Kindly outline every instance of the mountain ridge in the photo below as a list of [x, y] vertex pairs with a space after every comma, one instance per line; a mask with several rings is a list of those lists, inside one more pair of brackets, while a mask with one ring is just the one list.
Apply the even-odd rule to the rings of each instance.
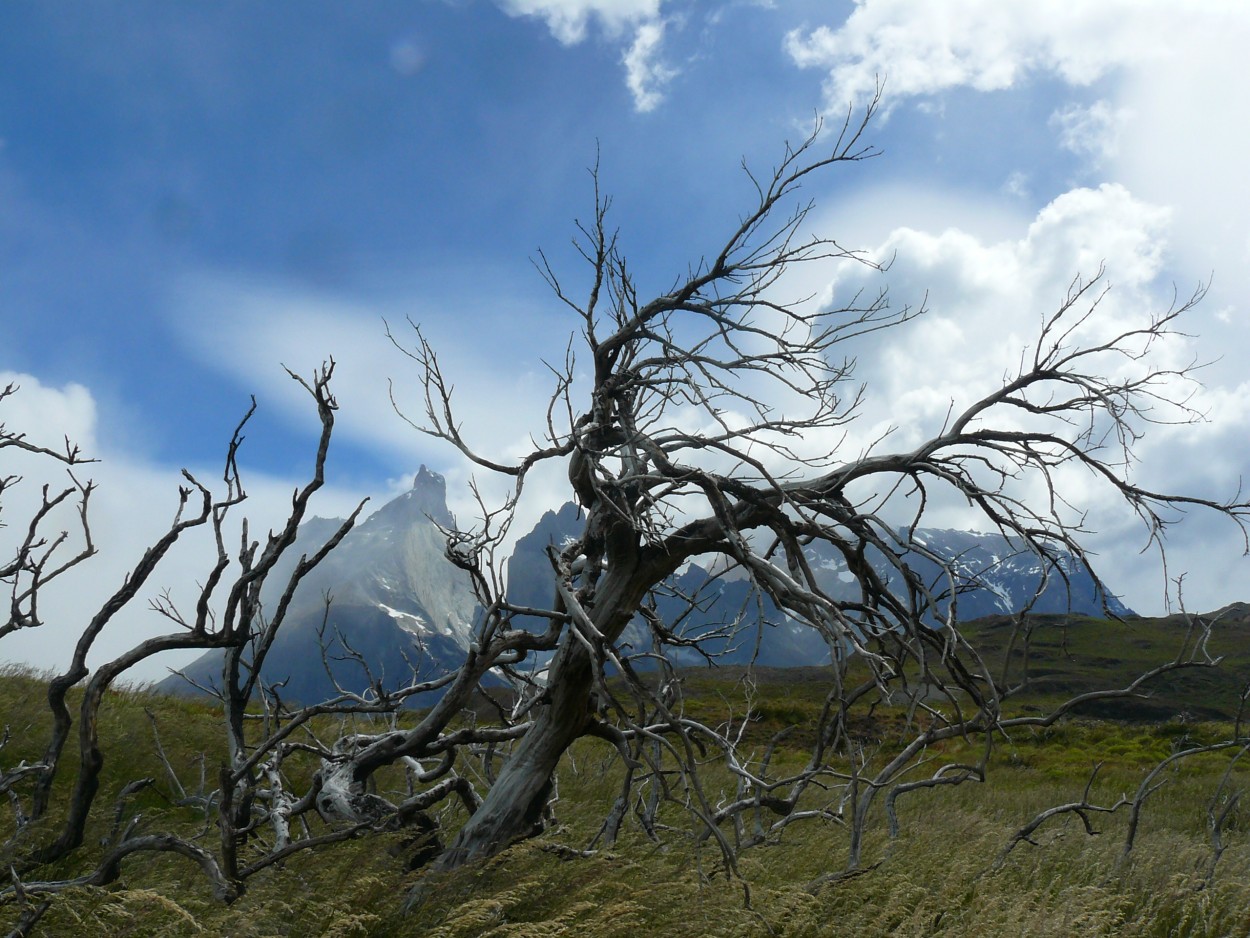
[[[382, 681], [392, 686], [418, 672], [425, 679], [458, 667], [471, 641], [478, 608], [467, 574], [446, 560], [444, 530], [455, 526], [442, 476], [421, 465], [409, 490], [387, 502], [354, 528], [298, 587], [286, 621], [267, 657], [263, 677], [289, 699], [308, 701], [336, 695], [342, 689], [358, 694]], [[725, 663], [785, 667], [819, 664], [828, 659], [828, 646], [817, 631], [787, 618], [765, 597], [757, 603], [748, 579], [727, 571], [714, 572], [692, 562], [655, 595], [655, 611], [681, 641], [665, 649], [679, 667], [702, 664], [710, 654]], [[1043, 576], [1037, 560], [1000, 535], [933, 529], [898, 529], [900, 544], [911, 540], [947, 560], [965, 581], [956, 586], [961, 621], [1019, 611]], [[533, 529], [518, 539], [507, 566], [509, 598], [520, 605], [546, 609], [554, 602], [548, 546], [562, 547], [581, 534], [582, 512], [571, 502], [544, 513]], [[1031, 611], [1133, 615], [1114, 595], [1104, 594], [1086, 570], [1070, 557], [1063, 576], [1052, 576]], [[296, 543], [273, 573], [261, 602], [271, 609], [301, 554], [314, 552], [342, 522], [314, 517], [300, 527]], [[841, 558], [825, 545], [813, 545], [808, 552], [820, 586], [835, 599], [855, 599], [856, 582]], [[220, 679], [222, 653], [216, 650], [201, 657], [180, 672], [200, 687], [213, 687]], [[950, 588], [940, 563], [914, 550], [905, 559], [935, 589]], [[650, 628], [638, 619], [622, 636], [622, 646], [634, 653], [651, 650], [654, 639]], [[165, 691], [186, 691], [190, 685], [176, 673], [158, 685]], [[517, 617], [517, 626], [543, 631], [547, 622], [537, 617]], [[874, 564], [888, 584], [901, 579], [877, 558]], [[689, 610], [691, 596], [699, 601], [694, 613]], [[688, 643], [697, 638], [702, 650]]]

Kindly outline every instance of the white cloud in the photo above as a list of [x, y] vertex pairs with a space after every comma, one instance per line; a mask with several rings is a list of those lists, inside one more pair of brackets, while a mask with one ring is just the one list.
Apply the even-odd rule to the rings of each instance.
[[[539, 360], [519, 365], [512, 359], [522, 337], [529, 338], [537, 327], [523, 296], [495, 297], [484, 292], [472, 303], [459, 299], [455, 317], [439, 302], [411, 296], [367, 302], [280, 283], [214, 274], [188, 279], [177, 292], [173, 318], [190, 350], [208, 365], [226, 372], [268, 404], [277, 404], [290, 418], [312, 424], [316, 421], [305, 391], [289, 378], [281, 364], [303, 374], [332, 356], [336, 362], [334, 389], [340, 408], [335, 434], [386, 450], [404, 460], [425, 460], [431, 452], [447, 453], [447, 449], [413, 430], [394, 413], [389, 394], [393, 378], [397, 402], [418, 423], [425, 417], [415, 365], [385, 337], [385, 321], [405, 348], [416, 344], [407, 317], [417, 321], [436, 349], [471, 444], [480, 445], [490, 458], [503, 459], [527, 451], [529, 429], [545, 426], [545, 406], [550, 374]], [[561, 355], [564, 346], [557, 334], [549, 352]]]
[[[99, 408], [90, 390], [78, 384], [52, 388], [31, 375], [0, 372], [0, 385], [16, 382], [21, 390], [0, 404], [0, 418], [11, 432], [26, 432], [30, 442], [57, 449], [66, 435], [82, 447], [83, 455], [99, 460], [76, 467], [73, 474], [81, 483], [94, 482], [89, 513], [92, 539], [99, 552], [42, 591], [39, 607], [45, 626], [15, 632], [0, 642], [0, 660], [26, 663], [39, 668], [64, 669], [81, 632], [109, 596], [121, 586], [145, 550], [168, 529], [177, 509], [179, 487], [186, 484], [178, 468], [146, 462], [125, 451], [116, 451], [98, 432]], [[114, 618], [98, 639], [89, 663], [95, 665], [175, 626], [149, 609], [147, 604], [167, 589], [185, 612], [194, 608], [196, 584], [203, 581], [216, 553], [208, 526], [189, 530], [166, 557], [138, 596]], [[41, 487], [46, 483], [54, 494], [71, 485], [65, 467], [51, 459], [4, 449], [5, 473], [21, 474], [21, 482], [4, 491], [0, 531], [0, 556], [9, 556], [38, 506]], [[247, 452], [263, 441], [250, 440], [239, 457], [248, 499], [236, 512], [236, 522], [245, 515], [251, 520], [251, 536], [258, 537], [285, 520], [293, 488], [307, 479], [284, 479], [250, 471]], [[83, 543], [72, 503], [65, 502], [42, 528], [52, 538], [64, 530], [69, 537], [60, 555], [67, 560]], [[313, 501], [313, 514], [342, 517], [359, 501], [360, 493], [330, 484]], [[167, 666], [183, 666], [192, 655], [153, 658], [126, 675], [131, 680], [157, 680], [165, 676]], [[221, 466], [188, 466], [195, 477], [212, 489], [220, 485]], [[231, 526], [228, 543], [238, 544], [238, 527]]]
[[1095, 165], [1104, 164], [1118, 155], [1121, 132], [1132, 118], [1132, 111], [1127, 108], [1115, 108], [1105, 100], [1100, 100], [1087, 107], [1072, 103], [1058, 110], [1051, 116], [1050, 126], [1059, 130], [1059, 141], [1061, 146], [1078, 155], [1090, 158]]
[[[1250, 439], [1243, 424], [1250, 407], [1238, 350], [1250, 345], [1250, 251], [1250, 181], [1242, 156], [1250, 147], [1250, 125], [1240, 118], [1250, 107], [1250, 86], [1238, 79], [1250, 37], [1250, 6], [1230, 0], [1183, 4], [1153, 0], [1105, 0], [1099, 3], [1011, 0], [860, 0], [845, 22], [790, 33], [786, 46], [797, 65], [825, 70], [828, 107], [841, 111], [847, 100], [872, 92], [881, 75], [890, 101], [921, 95], [920, 106], [940, 116], [952, 88], [992, 91], [1018, 89], [1036, 79], [1056, 79], [1073, 89], [1072, 100], [1054, 109], [1050, 124], [1057, 146], [1084, 158], [1082, 177], [1109, 184], [1066, 193], [1037, 215], [1026, 237], [992, 235], [964, 223], [977, 213], [964, 209], [949, 222], [927, 220], [890, 234], [888, 244], [901, 252], [893, 276], [914, 300], [927, 287], [938, 317], [956, 316], [955, 323], [917, 324], [918, 340], [903, 341], [892, 353], [911, 378], [894, 389], [907, 400], [900, 414], [938, 415], [943, 394], [958, 395], [961, 383], [938, 374], [933, 361], [960, 361], [958, 336], [965, 336], [1001, 368], [1026, 314], [1035, 318], [1078, 270], [1089, 274], [1103, 257], [1115, 289], [1099, 316], [1167, 307], [1174, 280], [1182, 297], [1214, 271], [1212, 292], [1184, 325], [1201, 340], [1175, 345], [1172, 356], [1225, 357], [1204, 371], [1195, 404], [1210, 414], [1208, 425], [1155, 429], [1138, 449], [1140, 474], [1170, 488], [1231, 496], [1250, 463]], [[1196, 516], [1173, 535], [1173, 574], [1189, 567], [1189, 605], [1206, 608], [1244, 597], [1247, 569], [1236, 534]], [[1132, 602], [1155, 611], [1163, 589], [1143, 574], [1143, 559], [1124, 547], [1141, 531], [1104, 513], [1097, 521], [1112, 584], [1125, 584]], [[897, 215], [865, 202], [862, 218], [870, 227]], [[1035, 167], [1026, 165], [1003, 189], [1018, 196]], [[1054, 153], [1039, 152], [1036, 168], [1045, 170]], [[953, 222], [965, 237], [936, 233]], [[1096, 95], [1084, 89], [1099, 81]], [[1011, 342], [998, 337], [1013, 329]]]
[[654, 110], [663, 100], [663, 89], [679, 72], [660, 57], [667, 24], [660, 14], [664, 0], [497, 0], [508, 15], [536, 17], [545, 21], [552, 34], [564, 45], [573, 45], [586, 40], [591, 22], [597, 22], [607, 37], [616, 41], [632, 33], [621, 60], [626, 72], [626, 81], [637, 111], [643, 113]]
[[[1075, 338], [1088, 342], [1109, 338], [1167, 308], [1173, 297], [1167, 278], [1172, 212], [1134, 197], [1124, 186], [1109, 184], [1065, 192], [1009, 237], [1001, 237], [1002, 219], [991, 219], [980, 232], [971, 214], [964, 217], [965, 227], [895, 228], [872, 253], [877, 259], [896, 258], [886, 277], [895, 303], [917, 303], [926, 295], [930, 314], [851, 349], [870, 393], [860, 418], [839, 450], [851, 457], [895, 429], [877, 449], [888, 452], [909, 448], [937, 433], [948, 415], [995, 389], [1019, 365], [1022, 350], [1035, 341], [1042, 319], [1060, 306], [1074, 275], [1092, 276], [1105, 261], [1110, 291]], [[1231, 497], [1250, 458], [1250, 385], [1213, 383], [1207, 388], [1180, 381], [1165, 389], [1178, 399], [1194, 393], [1193, 405], [1210, 414], [1209, 422], [1197, 425], [1152, 427], [1136, 450], [1135, 479], [1162, 489], [1219, 498]], [[1099, 534], [1088, 541], [1102, 555], [1100, 568], [1114, 588], [1126, 590], [1129, 603], [1147, 613], [1160, 611], [1163, 588], [1159, 568], [1138, 554], [1147, 533], [1088, 472], [1074, 471], [1060, 474], [1059, 486]], [[1171, 541], [1172, 575], [1193, 568], [1186, 592], [1192, 606], [1211, 609], [1238, 597], [1229, 580], [1216, 578], [1200, 541], [1182, 527]], [[1182, 368], [1195, 357], [1211, 356], [1210, 345], [1178, 336], [1153, 351], [1149, 361], [1158, 368]], [[1196, 513], [1189, 526], [1216, 538], [1229, 555], [1217, 568], [1247, 574], [1229, 527]], [[847, 267], [825, 295], [832, 303], [861, 289], [874, 292], [883, 279], [866, 268]], [[966, 528], [979, 520], [966, 505], [935, 500], [925, 523]], [[879, 200], [869, 191], [852, 210], [839, 206], [838, 218], [854, 227], [857, 214], [874, 212]], [[1106, 356], [1097, 366], [1109, 375], [1126, 374], [1141, 364], [1116, 356]], [[1020, 490], [1027, 503], [1037, 501], [1040, 491]], [[817, 448], [832, 441], [810, 441]]]
[[1220, 28], [1225, 20], [1244, 17], [1245, 6], [1235, 0], [1183, 5], [1165, 0], [1104, 0], [1098, 3], [1071, 3], [1064, 0], [931, 0], [920, 5], [909, 0], [860, 0], [854, 12], [839, 29], [826, 26], [789, 33], [785, 47], [799, 66], [826, 68], [830, 73], [827, 89], [831, 106], [840, 107], [871, 92], [882, 77], [892, 97], [932, 94], [962, 85], [983, 91], [1008, 89], [1030, 74], [1051, 73], [1074, 85], [1089, 85], [1115, 68], [1167, 58], [1185, 38]]
[[[1246, 5], [1239, 23], [1227, 22], [1207, 33], [1158, 67], [1133, 70], [1127, 77], [1117, 106], [1132, 108], [1134, 117], [1120, 129], [1118, 154], [1104, 172], [1122, 181], [1141, 197], [1172, 207], [1175, 214], [1174, 243], [1189, 277], [1204, 279], [1215, 273], [1214, 308], [1235, 304], [1244, 323], [1250, 316], [1250, 265], [1246, 246], [1250, 243], [1250, 175], [1246, 172], [1244, 154], [1250, 150], [1250, 124], [1242, 116], [1250, 111], [1250, 84], [1236, 79], [1245, 71], [1245, 50], [1250, 44], [1250, 7]], [[1240, 340], [1250, 339], [1243, 328]]]
[[589, 23], [595, 19], [609, 35], [615, 37], [641, 23], [654, 21], [659, 15], [662, 0], [498, 0], [500, 6], [508, 15], [537, 17], [545, 21], [553, 35], [561, 42], [567, 45], [579, 43], [586, 38]]
[[1002, 191], [1006, 194], [1013, 197], [1023, 199], [1028, 197], [1029, 193], [1029, 178], [1027, 174], [1021, 171], [1014, 171], [1009, 176], [1002, 186]]
[[[487, 459], [513, 463], [543, 441], [553, 377], [540, 359], [517, 361], [517, 348], [531, 348], [534, 334], [550, 334], [547, 359], [560, 364], [573, 323], [548, 306], [531, 308], [522, 290], [496, 297], [485, 284], [473, 302], [457, 297], [454, 317], [440, 301], [409, 295], [370, 303], [277, 283], [215, 274], [188, 279], [176, 294], [173, 316], [189, 349], [257, 395], [262, 406], [278, 408], [292, 422], [315, 422], [306, 393], [278, 367], [281, 362], [303, 373], [332, 355], [336, 362], [334, 389], [340, 406], [335, 425], [336, 439], [357, 443], [397, 467], [389, 487], [394, 495], [407, 488], [419, 464], [425, 464], [447, 477], [449, 509], [466, 525], [479, 513], [468, 484], [474, 477], [490, 503], [499, 504], [514, 482], [474, 466], [450, 445], [417, 432], [395, 413], [389, 396], [392, 379], [396, 402], [415, 423], [425, 423], [424, 401], [416, 366], [384, 337], [384, 317], [406, 348], [416, 343], [406, 316], [419, 322], [438, 354], [440, 366], [453, 390], [456, 415], [466, 441]], [[559, 507], [569, 498], [566, 466], [555, 464], [532, 474], [513, 534], [525, 534], [546, 510]], [[552, 417], [558, 428], [563, 410], [558, 407]]]
[[[6, 426], [9, 432], [26, 434], [27, 442], [50, 449], [61, 450], [66, 436], [89, 454], [95, 450], [96, 405], [88, 389], [78, 383], [70, 383], [61, 388], [47, 386], [33, 376], [0, 370], [0, 388], [15, 386], [17, 391], [0, 403], [0, 423]], [[16, 455], [16, 449], [6, 451], [6, 457]]]
[[634, 98], [636, 110], [644, 113], [655, 109], [663, 99], [662, 88], [677, 74], [676, 70], [666, 65], [660, 57], [660, 53], [665, 31], [664, 21], [654, 20], [639, 26], [632, 44], [623, 57], [627, 84]]
[[[1110, 335], [1158, 304], [1154, 285], [1163, 261], [1169, 213], [1135, 199], [1121, 186], [1105, 185], [1097, 189], [1072, 189], [1042, 209], [1020, 237], [991, 241], [955, 227], [936, 233], [908, 228], [897, 229], [872, 253], [880, 259], [896, 257], [887, 279], [897, 301], [915, 301], [927, 295], [930, 314], [899, 330], [871, 358], [860, 357], [871, 371], [865, 376], [884, 402], [904, 401], [901, 409], [890, 403], [888, 418], [912, 434], [932, 433], [952, 403], [961, 408], [993, 387], [1019, 360], [1020, 350], [1034, 338], [1043, 316], [1058, 308], [1074, 276], [1092, 277], [1105, 262], [1113, 291], [1087, 326], [1093, 337]], [[873, 274], [852, 268], [833, 288], [833, 297], [873, 282]]]
[[1028, 78], [1052, 76], [1078, 88], [1114, 74], [1114, 96], [1091, 102], [1068, 102], [1050, 120], [1060, 146], [1087, 158], [1102, 178], [1120, 181], [1141, 198], [1174, 209], [1176, 241], [1187, 267], [1204, 277], [1214, 268], [1222, 279], [1237, 277], [1229, 296], [1245, 295], [1250, 282], [1242, 279], [1250, 233], [1250, 181], [1242, 156], [1250, 146], [1250, 124], [1240, 118], [1250, 107], [1250, 85], [1239, 80], [1250, 35], [1250, 5], [1232, 0], [1179, 4], [1162, 0], [1111, 0], [1081, 4], [1050, 0], [935, 0], [921, 5], [899, 0], [862, 0], [841, 27], [824, 26], [788, 35], [787, 48], [797, 65], [827, 70], [827, 104], [836, 111], [875, 88], [879, 76], [885, 79], [888, 99], [933, 95], [961, 86], [986, 91], [1013, 88]]

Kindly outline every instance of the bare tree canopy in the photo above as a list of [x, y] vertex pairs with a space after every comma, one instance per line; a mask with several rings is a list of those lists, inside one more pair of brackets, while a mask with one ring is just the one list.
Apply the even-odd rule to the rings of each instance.
[[[828, 140], [820, 129], [787, 153], [769, 178], [750, 176], [758, 200], [723, 244], [656, 298], [642, 299], [608, 222], [608, 201], [597, 193], [594, 220], [579, 226], [578, 249], [591, 270], [584, 300], [573, 297], [543, 257], [539, 265], [555, 293], [579, 320], [592, 377], [582, 389], [571, 353], [552, 394], [545, 444], [510, 466], [479, 455], [460, 431], [450, 387], [432, 347], [421, 336], [411, 353], [425, 382], [424, 431], [447, 441], [485, 470], [514, 476], [519, 497], [527, 473], [545, 459], [567, 460], [569, 484], [587, 515], [582, 538], [552, 556], [555, 585], [546, 644], [557, 646], [543, 687], [534, 690], [525, 734], [484, 801], [438, 863], [447, 868], [491, 854], [524, 833], [541, 812], [558, 760], [572, 740], [589, 733], [618, 741], [642, 780], [646, 740], [655, 740], [687, 768], [686, 782], [698, 793], [689, 747], [698, 735], [732, 753], [732, 743], [707, 727], [689, 725], [671, 704], [669, 681], [656, 693], [634, 679], [624, 700], [605, 678], [608, 669], [630, 675], [642, 658], [663, 668], [671, 632], [652, 615], [653, 649], [627, 656], [616, 644], [630, 621], [672, 574], [693, 558], [712, 555], [749, 577], [758, 594], [826, 639], [833, 661], [828, 712], [807, 771], [781, 784], [744, 776], [750, 792], [735, 809], [689, 802], [714, 837], [727, 817], [765, 799], [786, 819], [815, 778], [854, 776], [854, 764], [832, 769], [852, 707], [877, 694], [910, 696], [929, 715], [911, 745], [851, 799], [856, 816], [931, 743], [946, 736], [993, 730], [1008, 688], [994, 678], [959, 637], [957, 575], [946, 561], [946, 583], [923, 581], [906, 563], [907, 554], [926, 550], [887, 518], [890, 499], [909, 505], [911, 528], [921, 523], [930, 500], [955, 496], [975, 506], [993, 527], [1024, 545], [1055, 577], [1066, 577], [1064, 558], [1086, 560], [1078, 507], [1067, 505], [1059, 476], [1073, 466], [1084, 468], [1142, 519], [1156, 542], [1179, 509], [1206, 508], [1245, 525], [1247, 504], [1146, 490], [1130, 480], [1134, 444], [1150, 422], [1201, 419], [1186, 404], [1190, 372], [1153, 367], [1150, 348], [1166, 338], [1203, 291], [1125, 331], [1084, 343], [1104, 289], [1099, 275], [1075, 282], [1003, 384], [949, 419], [939, 434], [907, 451], [841, 452], [837, 431], [854, 419], [863, 393], [841, 348], [857, 338], [901, 325], [923, 310], [891, 307], [885, 294], [849, 297], [830, 307], [785, 294], [794, 267], [814, 263], [868, 263], [860, 254], [806, 230], [810, 207], [798, 194], [806, 177], [876, 155], [862, 139], [875, 105]], [[515, 647], [507, 625], [516, 612], [487, 571], [496, 532], [452, 535], [452, 559], [473, 572], [485, 608], [477, 667], [486, 667]], [[822, 588], [808, 560], [815, 543], [842, 559], [857, 581], [857, 597], [837, 600]], [[852, 661], [869, 665], [870, 679], [856, 687], [845, 684]], [[886, 585], [876, 560], [892, 566], [904, 588]], [[935, 688], [953, 713], [922, 703]], [[813, 455], [810, 439], [835, 444]], [[858, 823], [849, 865], [858, 864]]]
[[[554, 376], [547, 418], [531, 451], [511, 463], [483, 454], [457, 417], [452, 380], [423, 334], [391, 336], [416, 365], [425, 405], [410, 422], [513, 487], [505, 505], [483, 507], [477, 527], [447, 530], [447, 558], [470, 577], [481, 611], [461, 666], [448, 675], [296, 707], [259, 678], [296, 586], [348, 532], [361, 508], [317, 552], [300, 558], [275, 608], [263, 609], [259, 593], [321, 484], [333, 423], [332, 364], [305, 381], [323, 427], [311, 480], [295, 494], [287, 524], [260, 546], [246, 532], [232, 564], [223, 521], [245, 498], [231, 442], [219, 498], [188, 474], [176, 519], [82, 634], [68, 669], [47, 684], [54, 729], [40, 763], [5, 769], [0, 789], [24, 794], [21, 826], [44, 815], [74, 725], [67, 692], [86, 681], [77, 718], [80, 759], [69, 810], [55, 837], [16, 857], [9, 901], [114, 877], [125, 856], [144, 850], [174, 851], [201, 866], [222, 898], [235, 896], [249, 877], [297, 852], [373, 831], [417, 825], [429, 835], [435, 867], [446, 871], [488, 857], [548, 826], [561, 758], [580, 737], [596, 737], [619, 753], [619, 790], [589, 851], [614, 840], [630, 817], [659, 838], [658, 814], [677, 805], [732, 872], [739, 853], [802, 820], [840, 825], [848, 832], [845, 870], [860, 869], [870, 806], [881, 793], [892, 825], [896, 798], [911, 791], [983, 778], [997, 732], [1053, 723], [1090, 694], [1029, 716], [1003, 714], [1020, 680], [991, 670], [960, 632], [960, 571], [911, 535], [935, 505], [958, 500], [1038, 560], [1049, 578], [1067, 579], [1073, 560], [1097, 569], [1084, 548], [1083, 505], [1070, 503], [1065, 483], [1077, 471], [1142, 519], [1147, 538], [1162, 549], [1165, 529], [1188, 510], [1213, 511], [1245, 529], [1250, 503], [1148, 489], [1134, 481], [1134, 447], [1152, 423], [1199, 421], [1188, 403], [1194, 367], [1160, 367], [1155, 356], [1203, 290], [1108, 334], [1099, 319], [1102, 273], [1076, 279], [999, 385], [949, 416], [939, 431], [918, 445], [895, 451], [888, 436], [867, 448], [844, 444], [868, 390], [855, 381], [853, 352], [860, 342], [883, 341], [924, 309], [892, 306], [885, 292], [819, 300], [791, 294], [794, 270], [812, 265], [870, 264], [866, 256], [813, 232], [803, 182], [876, 155], [864, 138], [877, 102], [830, 132], [819, 126], [767, 175], [748, 174], [754, 201], [727, 237], [655, 297], [641, 291], [618, 243], [596, 170], [594, 213], [577, 231], [587, 285], [580, 293], [540, 255], [537, 265], [578, 330]], [[229, 757], [211, 786], [182, 795], [218, 827], [216, 846], [166, 834], [119, 831], [95, 872], [84, 879], [36, 884], [29, 877], [81, 848], [103, 761], [95, 722], [101, 698], [119, 676], [157, 652], [186, 647], [225, 649], [220, 695]], [[804, 766], [774, 771], [771, 752], [748, 758], [731, 728], [688, 716], [671, 651], [697, 642], [658, 612], [676, 574], [695, 561], [751, 583], [755, 603], [818, 633], [828, 651], [826, 701]], [[513, 511], [536, 467], [553, 462], [567, 468], [568, 487], [585, 515], [580, 538], [550, 551], [550, 602], [541, 608], [509, 600], [502, 554]], [[85, 658], [115, 612], [134, 598], [173, 541], [200, 525], [212, 531], [219, 551], [192, 615], [158, 602], [174, 630], [90, 671]], [[74, 481], [60, 496], [48, 495], [17, 555], [0, 567], [12, 603], [1, 633], [38, 626], [38, 592], [92, 552], [86, 511], [91, 486]], [[905, 711], [908, 737], [887, 755], [865, 753], [850, 723], [883, 702]], [[65, 561], [38, 533], [45, 513], [77, 497], [87, 548]], [[326, 715], [394, 715], [413, 694], [441, 691], [433, 708], [370, 730], [326, 736]], [[1125, 687], [1109, 687], [1094, 696], [1128, 696], [1163, 671], [1212, 664], [1198, 627], [1182, 653]], [[511, 682], [514, 693], [489, 719], [464, 717], [488, 675]], [[929, 765], [931, 746], [957, 736], [985, 741], [976, 762]], [[814, 551], [836, 558], [853, 579], [853, 596], [829, 592], [812, 564]], [[469, 814], [445, 845], [427, 810], [454, 796]], [[734, 780], [733, 797], [719, 797], [703, 782], [710, 751]], [[391, 765], [406, 769], [407, 797], [383, 797], [372, 782]], [[919, 555], [944, 571], [937, 582], [913, 569]], [[632, 622], [646, 629], [646, 645], [622, 641]], [[34, 451], [73, 465], [78, 452]], [[21, 437], [1, 436], [0, 446], [32, 446]], [[1019, 617], [1019, 640], [1027, 647], [1027, 617]], [[1067, 810], [1092, 811], [1088, 795]], [[542, 671], [517, 667], [539, 657]]]

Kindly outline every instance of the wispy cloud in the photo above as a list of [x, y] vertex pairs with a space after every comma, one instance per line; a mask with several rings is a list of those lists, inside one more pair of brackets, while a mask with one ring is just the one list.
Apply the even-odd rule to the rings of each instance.
[[592, 20], [599, 22], [608, 35], [616, 37], [642, 23], [657, 20], [663, 0], [497, 0], [503, 10], [513, 16], [532, 16], [544, 20], [555, 37], [563, 43], [571, 45], [582, 41], [586, 38], [589, 25]]
[[[449, 318], [441, 302], [409, 291], [381, 300], [335, 295], [285, 283], [214, 272], [187, 278], [174, 293], [172, 317], [189, 352], [251, 391], [267, 406], [276, 408], [293, 424], [314, 422], [306, 395], [277, 363], [305, 372], [333, 355], [336, 365], [334, 388], [340, 407], [335, 429], [337, 439], [371, 452], [396, 469], [390, 487], [396, 494], [406, 488], [419, 464], [428, 464], [447, 478], [450, 509], [468, 525], [479, 510], [468, 484], [476, 468], [450, 446], [420, 433], [396, 412], [396, 407], [415, 424], [425, 424], [425, 402], [417, 368], [385, 335], [385, 319], [400, 346], [411, 348], [417, 340], [407, 319], [427, 320], [421, 328], [437, 352], [465, 438], [482, 455], [505, 464], [541, 445], [554, 379], [540, 357], [517, 359], [536, 334], [551, 336], [541, 354], [558, 364], [575, 325], [560, 314], [530, 309], [516, 290], [504, 300], [485, 287], [475, 300], [458, 299], [455, 317]], [[524, 534], [545, 510], [560, 506], [569, 497], [564, 466], [553, 466], [551, 473], [535, 472], [528, 485], [533, 497], [523, 505], [514, 534]], [[479, 471], [475, 475], [487, 499], [502, 499], [514, 480]], [[562, 407], [552, 417], [559, 424]]]
[[668, 23], [660, 15], [664, 0], [498, 0], [503, 10], [513, 16], [528, 16], [542, 19], [556, 38], [565, 45], [574, 45], [587, 39], [591, 22], [596, 22], [609, 39], [628, 43], [621, 59], [625, 69], [626, 84], [633, 98], [635, 110], [642, 113], [654, 110], [664, 100], [663, 89], [679, 71], [662, 58], [662, 46]]
[[663, 99], [662, 88], [679, 73], [661, 59], [661, 52], [665, 31], [665, 23], [658, 19], [643, 23], [638, 27], [632, 44], [623, 57], [623, 63], [626, 69], [626, 82], [633, 96], [636, 110], [640, 112], [647, 112], [656, 108]]
[[1094, 165], [1101, 165], [1118, 156], [1122, 129], [1132, 117], [1132, 111], [1127, 108], [1116, 108], [1103, 98], [1088, 107], [1073, 103], [1058, 110], [1051, 115], [1050, 126], [1058, 130], [1060, 145], [1076, 154], [1091, 159]]

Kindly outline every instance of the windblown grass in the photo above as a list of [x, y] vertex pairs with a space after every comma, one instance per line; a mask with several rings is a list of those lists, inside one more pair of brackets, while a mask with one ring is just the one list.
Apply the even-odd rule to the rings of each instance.
[[[1070, 814], [1055, 819], [994, 864], [1015, 832], [1047, 806], [1079, 799], [1095, 763], [1105, 763], [1090, 793], [1100, 805], [1134, 792], [1147, 772], [1180, 744], [1227, 735], [1227, 724], [1184, 720], [1122, 722], [1084, 717], [999, 741], [989, 782], [913, 792], [899, 800], [900, 834], [889, 840], [879, 798], [864, 853], [866, 872], [812, 887], [845, 865], [846, 831], [835, 825], [794, 825], [779, 843], [746, 851], [734, 878], [711, 845], [674, 831], [661, 846], [631, 828], [613, 848], [572, 860], [561, 847], [583, 848], [594, 837], [620, 778], [606, 743], [586, 739], [572, 750], [559, 777], [558, 827], [481, 865], [443, 876], [403, 871], [400, 835], [373, 836], [294, 856], [250, 879], [246, 893], [230, 907], [215, 901], [198, 869], [178, 857], [151, 853], [130, 858], [121, 881], [108, 889], [80, 889], [58, 894], [39, 926], [43, 935], [156, 936], [429, 936], [433, 938], [590, 938], [594, 936], [997, 936], [1226, 936], [1250, 934], [1250, 814], [1234, 809], [1223, 832], [1226, 849], [1212, 877], [1207, 808], [1233, 753], [1212, 754], [1181, 763], [1149, 799], [1133, 852], [1123, 857], [1127, 812], [1094, 816], [1094, 837]], [[106, 754], [105, 788], [86, 848], [44, 875], [70, 877], [90, 868], [113, 822], [113, 800], [126, 782], [150, 775], [156, 782], [125, 805], [125, 817], [143, 814], [142, 829], [176, 831], [215, 848], [216, 830], [200, 811], [173, 805], [174, 787], [159, 759], [148, 713], [154, 716], [166, 752], [188, 790], [197, 787], [201, 762], [210, 789], [223, 753], [215, 709], [207, 703], [132, 690], [113, 695], [100, 714]], [[821, 683], [793, 673], [756, 678], [749, 741], [761, 744], [783, 725], [810, 726], [821, 706]], [[0, 703], [13, 738], [0, 755], [6, 766], [39, 758], [47, 729], [42, 676], [10, 671], [0, 675]], [[723, 715], [736, 675], [699, 673], [688, 679], [689, 707]], [[10, 845], [14, 856], [55, 832], [55, 816]], [[1237, 764], [1230, 791], [1247, 788], [1250, 766]], [[0, 906], [0, 928], [11, 928], [18, 909]], [[967, 743], [955, 741], [939, 755], [958, 759]], [[404, 900], [419, 885], [421, 901], [405, 915]], [[463, 817], [453, 805], [442, 816], [451, 828]], [[1070, 680], [1078, 683], [1095, 674], [1078, 667]], [[1069, 644], [1096, 640], [1073, 629]], [[10, 835], [13, 817], [5, 815], [0, 833]], [[669, 818], [674, 829], [683, 826], [679, 811]]]

